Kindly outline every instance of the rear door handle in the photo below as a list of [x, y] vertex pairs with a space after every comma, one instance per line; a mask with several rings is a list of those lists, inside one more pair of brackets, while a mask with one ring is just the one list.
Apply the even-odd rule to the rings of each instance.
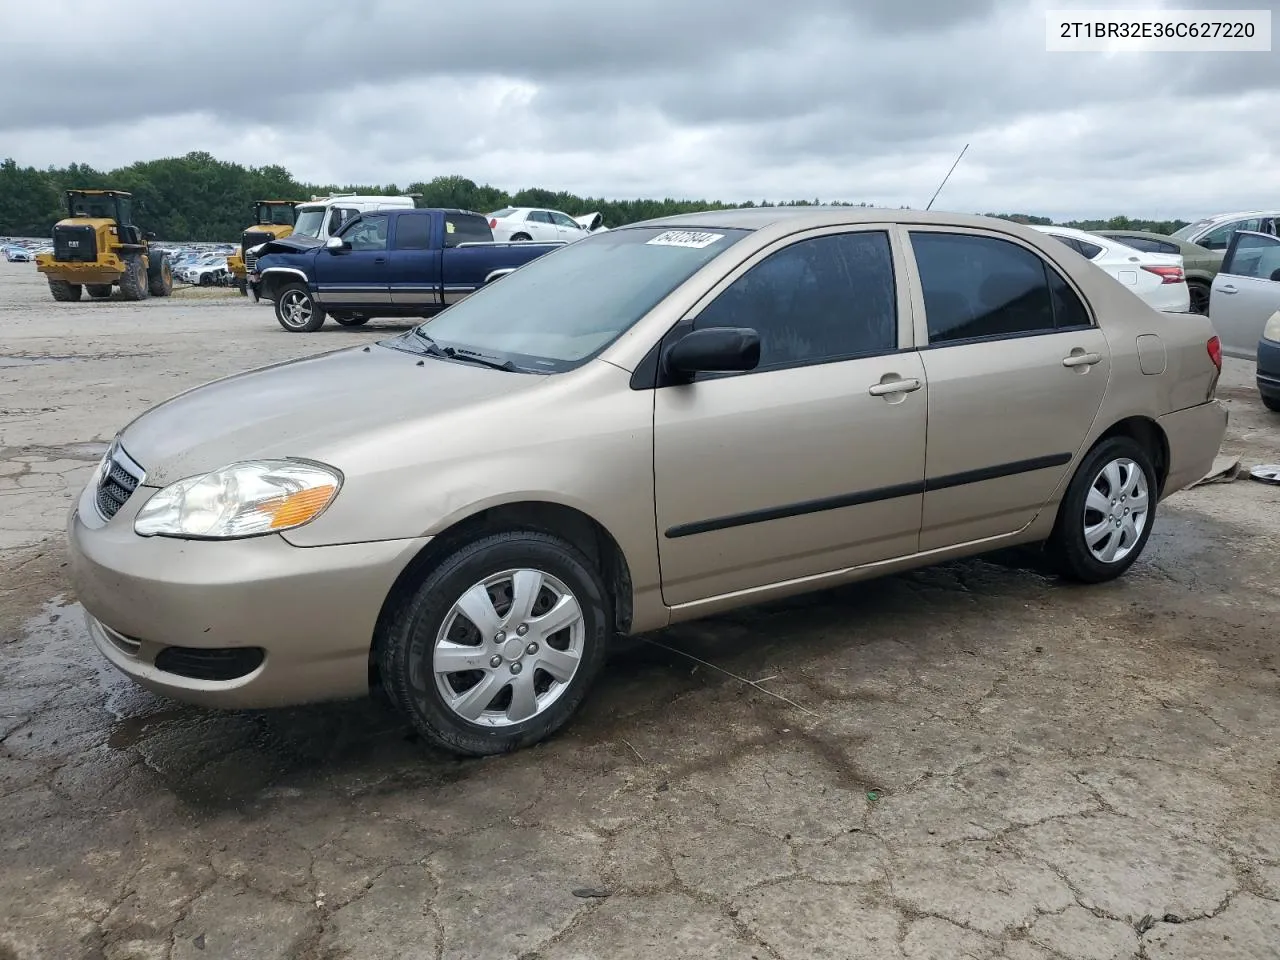
[[1102, 358], [1101, 354], [1097, 353], [1081, 353], [1067, 356], [1062, 361], [1062, 366], [1067, 367], [1090, 366], [1100, 362]]
[[1221, 293], [1228, 294], [1235, 294], [1238, 292], [1237, 288], [1231, 285], [1224, 285], [1219, 288]]
[[868, 388], [868, 393], [872, 396], [882, 396], [913, 392], [919, 389], [922, 385], [920, 379], [899, 379], [875, 384]]
[[376, 264], [382, 264], [386, 262], [386, 257], [376, 257], [373, 262]]

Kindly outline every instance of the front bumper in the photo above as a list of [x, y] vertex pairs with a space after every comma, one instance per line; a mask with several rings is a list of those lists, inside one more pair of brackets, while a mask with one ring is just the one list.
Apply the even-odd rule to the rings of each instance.
[[1256, 380], [1259, 392], [1263, 396], [1269, 399], [1280, 400], [1280, 342], [1263, 339], [1258, 343], [1256, 366]]
[[[142, 487], [113, 519], [103, 524], [87, 491], [68, 519], [69, 567], [76, 594], [86, 611], [90, 635], [103, 655], [117, 668], [150, 690], [180, 700], [214, 707], [262, 708], [365, 695], [368, 691], [368, 658], [377, 618], [397, 577], [430, 538], [425, 538], [306, 548], [294, 547], [278, 535], [227, 541], [191, 541], [135, 535], [133, 519], [150, 490]], [[201, 651], [259, 647], [266, 657], [241, 677], [214, 680], [183, 676], [157, 666], [157, 657], [169, 646]]]
[[1208, 474], [1219, 452], [1226, 430], [1228, 415], [1226, 407], [1216, 399], [1160, 417], [1157, 421], [1168, 441], [1170, 462], [1166, 481], [1162, 490], [1162, 498], [1203, 478]]

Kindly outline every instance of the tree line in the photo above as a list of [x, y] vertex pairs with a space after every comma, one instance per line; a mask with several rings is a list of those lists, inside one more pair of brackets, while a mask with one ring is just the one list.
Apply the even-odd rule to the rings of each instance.
[[[133, 194], [133, 217], [136, 224], [168, 241], [236, 241], [249, 222], [251, 202], [261, 199], [306, 199], [338, 192], [383, 195], [418, 194], [418, 206], [461, 208], [485, 213], [510, 205], [554, 208], [575, 216], [599, 211], [606, 225], [614, 227], [647, 219], [698, 211], [776, 205], [819, 205], [819, 199], [736, 203], [686, 199], [613, 200], [579, 196], [563, 191], [529, 188], [512, 193], [489, 184], [480, 185], [461, 175], [442, 176], [401, 187], [395, 184], [313, 184], [299, 181], [281, 165], [250, 167], [217, 159], [207, 152], [193, 152], [181, 157], [137, 162], [115, 170], [101, 171], [77, 162], [63, 168], [20, 167], [12, 158], [0, 162], [0, 235], [50, 237], [53, 224], [64, 216], [63, 192], [69, 188], [118, 189]], [[1186, 221], [1147, 221], [1118, 217], [1111, 220], [1066, 224], [1086, 228], [1148, 229], [1168, 233]], [[1051, 223], [1049, 219], [1020, 214], [990, 214], [1026, 223]], [[876, 206], [865, 202], [824, 201], [829, 204], [845, 206]]]

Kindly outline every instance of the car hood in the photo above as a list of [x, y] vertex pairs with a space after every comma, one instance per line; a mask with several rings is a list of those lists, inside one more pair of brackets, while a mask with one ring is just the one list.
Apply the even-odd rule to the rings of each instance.
[[208, 383], [171, 398], [134, 419], [120, 434], [121, 445], [146, 471], [146, 485], [160, 486], [241, 460], [286, 457], [314, 459], [341, 467], [342, 448], [353, 441], [365, 443], [381, 428], [393, 429], [407, 418], [444, 417], [463, 407], [534, 389], [547, 377], [499, 371], [475, 365], [441, 360], [374, 344], [281, 363]]
[[302, 235], [291, 235], [267, 241], [257, 248], [257, 255], [261, 257], [273, 253], [298, 253], [312, 250], [322, 245], [323, 241], [313, 237]]

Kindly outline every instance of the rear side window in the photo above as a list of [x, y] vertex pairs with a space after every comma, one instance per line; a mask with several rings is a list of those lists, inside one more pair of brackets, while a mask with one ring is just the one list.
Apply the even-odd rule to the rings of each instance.
[[516, 209], [508, 207], [489, 213], [487, 218], [494, 219], [504, 219], [516, 213]]
[[450, 213], [445, 215], [445, 230], [444, 247], [454, 247], [462, 243], [493, 242], [493, 236], [487, 220], [477, 214]]
[[757, 370], [811, 364], [891, 352], [897, 348], [897, 302], [891, 250], [887, 233], [877, 231], [830, 235], [799, 241], [767, 257], [738, 278], [697, 316], [693, 327], [745, 326], [757, 330], [761, 341], [761, 357]]
[[991, 338], [1050, 332], [1060, 328], [1089, 325], [1087, 310], [1072, 288], [1044, 259], [1016, 244], [1002, 239], [974, 235], [911, 231], [911, 240], [922, 285], [930, 344], [935, 345]]
[[1077, 238], [1076, 242], [1078, 251], [1088, 259], [1093, 260], [1103, 251], [1103, 247]]
[[549, 212], [545, 211], [533, 211], [528, 214], [528, 220], [534, 222], [550, 224], [554, 222]]
[[1081, 249], [1079, 243], [1073, 238], [1055, 234], [1048, 234], [1052, 238], [1076, 252], [1081, 254]]
[[395, 248], [399, 250], [420, 250], [429, 248], [430, 224], [430, 219], [429, 215], [407, 214], [396, 218]]

